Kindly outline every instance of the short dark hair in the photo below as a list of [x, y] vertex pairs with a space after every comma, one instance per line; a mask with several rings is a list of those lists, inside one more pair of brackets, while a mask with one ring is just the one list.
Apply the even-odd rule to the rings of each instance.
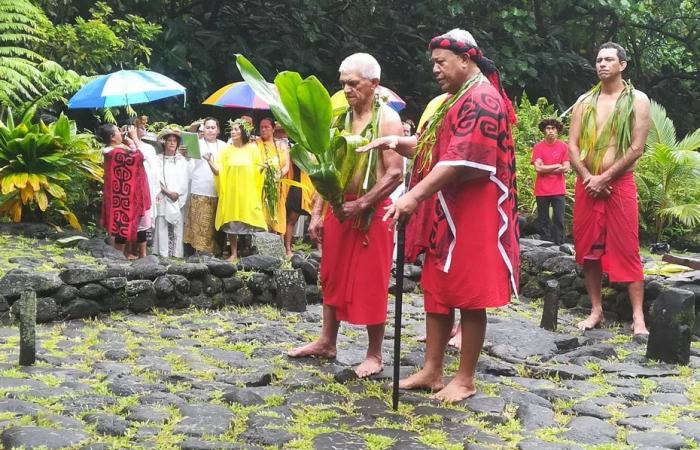
[[606, 42], [600, 46], [599, 51], [605, 49], [614, 49], [617, 51], [617, 55], [620, 62], [624, 61], [628, 61], [628, 59], [626, 51], [622, 46], [616, 43], [612, 42]]
[[539, 130], [544, 133], [546, 127], [548, 126], [552, 126], [556, 127], [558, 133], [561, 133], [563, 129], [563, 125], [562, 124], [559, 120], [552, 118], [544, 118], [546, 119], [542, 119], [538, 125]]
[[111, 143], [112, 137], [118, 131], [116, 125], [109, 123], [104, 123], [98, 127], [96, 134], [98, 138], [103, 144], [108, 145]]
[[220, 126], [218, 119], [215, 118], [210, 116], [207, 116], [201, 121], [203, 127], [208, 121], [214, 121], [216, 124], [218, 129]]
[[260, 120], [258, 124], [259, 128], [263, 121], [268, 121], [274, 129], [275, 121], [270, 117], [265, 117], [261, 119]]

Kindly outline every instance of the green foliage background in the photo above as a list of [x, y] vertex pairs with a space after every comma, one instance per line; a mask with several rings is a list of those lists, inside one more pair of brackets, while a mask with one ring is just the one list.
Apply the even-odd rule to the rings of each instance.
[[[34, 106], [59, 114], [64, 108], [63, 101], [91, 76], [124, 68], [149, 68], [168, 75], [188, 87], [188, 103], [184, 109], [179, 99], [138, 106], [138, 112], [166, 122], [189, 123], [193, 118], [213, 115], [223, 120], [232, 116], [232, 111], [201, 105], [201, 101], [222, 85], [241, 79], [234, 62], [234, 53], [246, 54], [268, 80], [278, 71], [293, 70], [305, 76], [314, 74], [332, 92], [337, 89], [337, 67], [344, 56], [363, 50], [376, 56], [383, 68], [382, 83], [399, 92], [409, 105], [402, 116], [416, 119], [427, 102], [439, 92], [431, 74], [426, 44], [432, 36], [458, 26], [472, 31], [486, 55], [496, 61], [508, 91], [519, 106], [520, 123], [516, 128], [521, 208], [525, 212], [533, 211], [532, 183], [535, 175], [529, 162], [529, 149], [540, 137], [535, 125], [542, 116], [564, 111], [597, 80], [591, 63], [600, 44], [613, 39], [629, 51], [628, 79], [665, 108], [678, 136], [675, 143], [698, 128], [700, 53], [700, 0], [423, 0], [409, 3], [395, 0], [243, 0], [239, 1], [131, 0], [0, 0], [0, 119], [8, 105], [20, 113]], [[663, 148], [655, 146], [640, 164], [639, 176], [643, 232], [656, 238], [698, 233], [692, 206], [700, 202], [695, 183], [698, 173], [679, 163], [670, 140]], [[70, 111], [81, 126], [92, 128], [95, 124], [94, 111]], [[677, 186], [664, 181], [669, 170], [689, 180]], [[655, 211], [666, 210], [661, 217]]]

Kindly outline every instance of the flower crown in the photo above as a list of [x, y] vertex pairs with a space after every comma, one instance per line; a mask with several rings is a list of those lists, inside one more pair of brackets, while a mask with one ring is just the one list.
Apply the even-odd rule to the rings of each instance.
[[237, 125], [241, 127], [246, 133], [249, 137], [254, 131], [254, 127], [248, 121], [238, 118], [240, 119], [232, 120], [228, 120], [229, 130], [235, 125]]

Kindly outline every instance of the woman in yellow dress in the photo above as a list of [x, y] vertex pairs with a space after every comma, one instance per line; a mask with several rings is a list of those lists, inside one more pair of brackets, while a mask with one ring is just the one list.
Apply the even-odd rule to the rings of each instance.
[[273, 136], [274, 128], [273, 120], [269, 118], [263, 118], [259, 123], [260, 138], [256, 141], [263, 159], [264, 163], [276, 172], [275, 177], [277, 180], [277, 197], [274, 210], [268, 206], [265, 196], [266, 192], [263, 192], [263, 205], [269, 231], [282, 235], [286, 232], [286, 201], [288, 189], [288, 185], [281, 182], [282, 179], [287, 178], [290, 170], [290, 165], [289, 148], [284, 142], [275, 140]]
[[223, 149], [215, 159], [209, 155], [206, 159], [214, 175], [219, 200], [217, 206], [215, 225], [217, 230], [221, 229], [229, 236], [230, 250], [229, 262], [237, 259], [237, 239], [239, 234], [250, 234], [265, 230], [267, 226], [263, 210], [262, 197], [262, 189], [263, 181], [261, 170], [263, 162], [258, 147], [254, 144], [249, 142], [249, 137], [252, 131], [250, 124], [241, 120], [237, 120], [231, 123], [231, 131], [232, 143]]

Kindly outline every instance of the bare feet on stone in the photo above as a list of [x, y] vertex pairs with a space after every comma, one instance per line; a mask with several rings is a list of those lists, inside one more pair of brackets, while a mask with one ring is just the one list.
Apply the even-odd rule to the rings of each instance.
[[[449, 345], [452, 345], [458, 348], [461, 348], [461, 328], [459, 323], [456, 323], [453, 327], [451, 331], [450, 337], [452, 338], [458, 335], [459, 333], [460, 337], [460, 341], [459, 345], [453, 345], [451, 339]], [[427, 335], [423, 334], [417, 338], [418, 343], [419, 342], [425, 342], [427, 339]]]
[[309, 344], [292, 349], [287, 353], [289, 357], [297, 358], [302, 357], [317, 357], [329, 359], [334, 359], [337, 353], [335, 345], [326, 344], [317, 340]]
[[[462, 339], [461, 328], [462, 327], [456, 327], [456, 333], [453, 333], [452, 337], [451, 338], [448, 342], [448, 345], [454, 347], [459, 350], [461, 350]], [[454, 332], [455, 328], [453, 331]]]
[[381, 359], [375, 356], [368, 356], [362, 363], [357, 366], [354, 370], [358, 377], [359, 378], [365, 378], [370, 376], [376, 374], [380, 373], [383, 369], [383, 365]]
[[466, 399], [472, 396], [476, 393], [476, 389], [473, 380], [469, 382], [461, 381], [455, 378], [443, 388], [443, 389], [431, 396], [431, 398], [437, 400], [448, 403], [455, 403]]
[[641, 336], [648, 336], [649, 332], [646, 326], [644, 321], [634, 321], [632, 326], [633, 334], [634, 337]]
[[444, 388], [444, 383], [441, 375], [436, 375], [428, 372], [423, 369], [418, 372], [399, 382], [399, 388], [409, 390], [421, 389], [433, 391], [433, 392], [438, 391]]
[[576, 325], [579, 330], [584, 331], [600, 327], [604, 322], [604, 318], [602, 313], [591, 313], [587, 319], [581, 321]]

